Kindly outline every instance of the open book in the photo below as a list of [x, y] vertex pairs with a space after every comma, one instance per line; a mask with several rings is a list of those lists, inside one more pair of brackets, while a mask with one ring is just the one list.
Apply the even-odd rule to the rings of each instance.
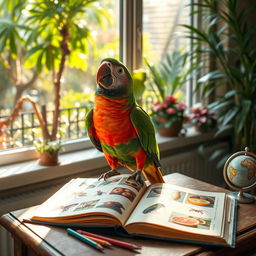
[[73, 179], [64, 186], [45, 202], [36, 209], [31, 220], [38, 223], [69, 225], [74, 225], [83, 227], [102, 226], [121, 226], [130, 234], [140, 235], [174, 240], [178, 241], [183, 240], [191, 242], [229, 246], [234, 247], [235, 240], [236, 220], [236, 201], [230, 198], [224, 193], [210, 192], [188, 189], [183, 187], [167, 184], [140, 185], [133, 180], [128, 179], [129, 175], [118, 175], [107, 179], [106, 181], [89, 178], [79, 178]]

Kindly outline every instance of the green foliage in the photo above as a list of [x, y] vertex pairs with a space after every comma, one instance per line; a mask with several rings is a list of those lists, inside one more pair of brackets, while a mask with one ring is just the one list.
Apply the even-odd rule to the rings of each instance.
[[149, 70], [149, 72], [155, 86], [152, 86], [153, 90], [157, 94], [161, 101], [165, 101], [164, 100], [166, 96], [174, 95], [177, 91], [179, 89], [192, 77], [196, 74], [196, 72], [198, 65], [191, 62], [190, 56], [188, 52], [178, 51], [173, 51], [172, 53], [168, 53], [165, 59], [159, 63], [152, 66], [145, 57], [144, 60]]
[[61, 106], [64, 108], [69, 108], [86, 106], [91, 107], [94, 97], [94, 93], [87, 93], [77, 92], [73, 90], [69, 90], [67, 91], [66, 91], [61, 100]]
[[31, 3], [26, 21], [27, 26], [32, 27], [32, 29], [28, 37], [28, 41], [32, 47], [30, 49], [26, 54], [27, 61], [26, 65], [29, 67], [36, 65], [38, 72], [42, 72], [43, 66], [47, 71], [53, 70], [59, 65], [60, 61], [62, 48], [61, 43], [62, 38], [61, 34], [67, 31], [67, 37], [70, 54], [68, 64], [72, 67], [83, 69], [87, 68], [87, 60], [84, 55], [88, 53], [88, 46], [93, 44], [93, 38], [90, 29], [94, 26], [88, 24], [101, 25], [108, 22], [109, 18], [109, 14], [96, 5], [94, 0], [68, 0], [62, 1], [42, 0], [38, 0]]
[[42, 141], [38, 141], [40, 142], [35, 142], [34, 145], [37, 151], [41, 153], [48, 153], [50, 155], [54, 155], [61, 150], [61, 142], [59, 141], [52, 142]]
[[141, 69], [139, 70], [134, 70], [132, 75], [133, 81], [133, 91], [135, 99], [137, 100], [141, 99], [142, 95], [146, 88], [145, 85], [146, 78], [147, 79], [145, 70]]
[[250, 5], [246, 8], [239, 7], [239, 0], [208, 0], [201, 3], [193, 3], [194, 7], [198, 9], [197, 13], [203, 16], [203, 27], [200, 29], [194, 26], [184, 25], [189, 32], [188, 37], [194, 40], [194, 50], [193, 55], [196, 60], [199, 56], [201, 60], [206, 60], [210, 55], [215, 59], [218, 66], [215, 70], [205, 73], [199, 80], [198, 88], [202, 89], [203, 96], [207, 96], [213, 92], [218, 87], [224, 84], [228, 85], [229, 91], [210, 105], [211, 109], [218, 113], [218, 120], [220, 124], [218, 134], [232, 128], [234, 129], [236, 150], [243, 149], [247, 146], [252, 150], [256, 150], [256, 54], [254, 42], [255, 42], [255, 26], [250, 26], [247, 22], [248, 14], [250, 10], [256, 10]]

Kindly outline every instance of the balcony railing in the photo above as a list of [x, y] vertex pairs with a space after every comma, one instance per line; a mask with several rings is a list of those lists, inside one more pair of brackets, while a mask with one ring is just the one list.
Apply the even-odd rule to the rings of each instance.
[[[34, 141], [42, 137], [42, 132], [39, 125], [38, 119], [33, 111], [27, 111], [25, 112], [20, 112], [18, 117], [16, 117], [14, 122], [10, 126], [6, 128], [6, 132], [5, 136], [0, 137], [0, 150], [25, 146], [32, 145]], [[79, 138], [83, 137], [87, 135], [85, 122], [85, 118], [87, 113], [91, 106], [84, 106], [82, 107], [64, 108], [60, 109], [60, 118], [59, 135], [61, 140]], [[143, 107], [146, 111], [150, 111], [150, 107], [152, 106], [153, 98], [149, 97], [142, 103]], [[53, 111], [47, 111], [47, 115], [48, 127], [50, 130], [52, 127], [52, 123]], [[4, 119], [8, 116], [0, 113], [0, 119]]]
[[[41, 138], [42, 133], [39, 124], [37, 117], [33, 111], [28, 111], [24, 112], [20, 112], [18, 117], [16, 117], [14, 122], [10, 126], [6, 128], [6, 134], [2, 138], [2, 143], [0, 137], [0, 150], [3, 149], [14, 148], [28, 145], [32, 145], [35, 140]], [[86, 132], [85, 117], [88, 111], [88, 107], [74, 107], [72, 108], [66, 108], [60, 109], [60, 116], [59, 135], [61, 139], [72, 139], [81, 137], [86, 136]], [[47, 111], [47, 115], [48, 127], [50, 130], [52, 127], [52, 123], [53, 111]], [[7, 115], [0, 115], [0, 118], [3, 119], [7, 117]]]

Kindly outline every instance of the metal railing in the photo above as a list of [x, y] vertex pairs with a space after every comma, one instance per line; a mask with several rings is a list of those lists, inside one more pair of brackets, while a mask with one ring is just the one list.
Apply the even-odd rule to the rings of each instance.
[[[25, 112], [20, 112], [13, 123], [8, 127], [6, 128], [6, 132], [5, 136], [0, 137], [0, 150], [25, 146], [32, 145], [35, 140], [42, 138], [42, 132], [40, 128], [39, 122], [34, 111], [27, 111]], [[60, 116], [59, 135], [61, 140], [79, 138], [83, 137], [87, 135], [86, 129], [85, 118], [88, 111], [92, 106], [88, 106], [65, 108], [60, 109]], [[142, 104], [143, 108], [149, 112], [152, 105], [153, 99], [152, 97], [148, 97]], [[52, 125], [53, 111], [47, 110], [47, 117], [48, 127], [51, 131]], [[0, 112], [0, 119], [4, 119], [9, 115]]]
[[[8, 127], [6, 129], [6, 134], [0, 138], [3, 141], [0, 141], [0, 150], [3, 149], [14, 148], [28, 145], [32, 145], [34, 141], [42, 137], [42, 132], [40, 128], [39, 122], [34, 111], [28, 111], [24, 112], [20, 112], [13, 123]], [[86, 132], [85, 117], [89, 108], [85, 106], [83, 107], [64, 108], [60, 109], [60, 116], [59, 135], [61, 139], [72, 139], [81, 137], [86, 136]], [[48, 128], [51, 129], [52, 125], [53, 111], [47, 111]], [[1, 115], [0, 113], [0, 119], [5, 119], [8, 115], [5, 114]]]

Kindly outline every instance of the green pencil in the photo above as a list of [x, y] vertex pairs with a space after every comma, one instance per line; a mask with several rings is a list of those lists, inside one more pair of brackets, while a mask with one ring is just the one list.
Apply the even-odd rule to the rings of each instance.
[[97, 249], [102, 251], [103, 250], [105, 249], [98, 243], [84, 236], [73, 230], [69, 228], [66, 230], [68, 234], [76, 238], [77, 238], [83, 242], [84, 242], [89, 245]]

